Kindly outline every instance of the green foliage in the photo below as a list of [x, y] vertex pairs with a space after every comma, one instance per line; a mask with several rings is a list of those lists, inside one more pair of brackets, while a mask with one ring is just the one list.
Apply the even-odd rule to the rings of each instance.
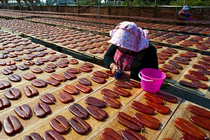
[[150, 2], [147, 0], [134, 0], [133, 2], [129, 1], [130, 2], [129, 5], [137, 5], [135, 6], [140, 5], [154, 5], [154, 2]]
[[91, 4], [92, 2], [92, 5], [98, 5], [98, 0], [92, 0]]
[[[167, 2], [165, 1], [157, 1], [157, 5], [167, 5]], [[154, 4], [155, 4], [155, 3], [154, 2]]]
[[205, 7], [206, 6], [210, 6], [210, 0], [208, 0], [204, 2]]
[[132, 4], [133, 5], [141, 5], [141, 0], [134, 0]]
[[[203, 6], [201, 5], [205, 6], [209, 6], [210, 5], [210, 1], [208, 0], [207, 1], [203, 0], [186, 0], [186, 5], [191, 6]], [[179, 4], [178, 5], [182, 6], [184, 6], [184, 0], [179, 0]], [[172, 5], [177, 5], [177, 1], [178, 3], [178, 0], [174, 1], [173, 1], [169, 4]]]
[[90, 5], [91, 3], [91, 1], [89, 0], [81, 0], [80, 3], [80, 5]]

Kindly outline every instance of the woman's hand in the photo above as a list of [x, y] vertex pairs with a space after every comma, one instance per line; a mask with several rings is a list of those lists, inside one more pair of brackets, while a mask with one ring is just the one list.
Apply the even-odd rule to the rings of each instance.
[[117, 74], [116, 71], [117, 73], [120, 69], [119, 66], [114, 63], [111, 63], [110, 67], [112, 71], [112, 74], [116, 75]]
[[118, 78], [116, 79], [125, 79], [130, 78], [130, 71], [123, 71], [123, 74]]

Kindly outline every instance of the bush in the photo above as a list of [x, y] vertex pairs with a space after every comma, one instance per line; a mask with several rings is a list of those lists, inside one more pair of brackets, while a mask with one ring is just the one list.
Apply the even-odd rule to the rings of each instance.
[[205, 1], [204, 4], [206, 6], [210, 6], [210, 1], [208, 0], [209, 1]]
[[81, 0], [80, 3], [80, 5], [90, 5], [92, 3], [88, 0]]
[[134, 0], [132, 5], [141, 5], [141, 0]]
[[155, 3], [154, 2], [150, 2], [146, 0], [134, 0], [132, 4], [133, 5], [154, 5]]
[[[186, 5], [191, 6], [203, 6], [201, 5], [205, 6], [209, 6], [210, 5], [210, 1], [208, 0], [207, 1], [203, 0], [187, 0], [186, 3]], [[178, 5], [183, 6], [184, 6], [184, 0], [179, 0], [179, 3]], [[174, 1], [173, 1], [169, 4], [172, 5], [177, 5], [177, 2], [178, 0]]]

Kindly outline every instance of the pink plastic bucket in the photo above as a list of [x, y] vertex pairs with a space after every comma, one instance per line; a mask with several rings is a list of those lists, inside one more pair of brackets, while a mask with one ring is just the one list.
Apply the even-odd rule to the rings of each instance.
[[142, 69], [139, 73], [139, 77], [141, 80], [141, 85], [142, 89], [148, 92], [152, 92], [151, 93], [159, 91], [160, 88], [164, 79], [166, 78], [166, 75], [161, 71], [156, 69], [150, 68], [146, 68]]

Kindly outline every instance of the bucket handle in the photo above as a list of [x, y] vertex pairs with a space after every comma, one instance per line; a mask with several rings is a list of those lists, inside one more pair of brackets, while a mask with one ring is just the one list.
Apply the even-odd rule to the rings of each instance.
[[153, 82], [153, 80], [151, 80], [145, 79], [141, 77], [140, 72], [138, 75], [140, 79], [145, 80], [143, 81]]

